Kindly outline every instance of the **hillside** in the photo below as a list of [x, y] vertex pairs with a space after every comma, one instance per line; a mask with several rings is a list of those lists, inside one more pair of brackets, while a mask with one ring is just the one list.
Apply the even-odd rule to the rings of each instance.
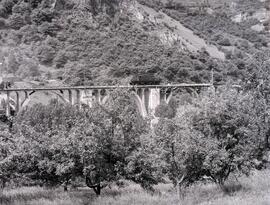
[[262, 57], [268, 59], [270, 37], [268, 29], [267, 2], [251, 0], [232, 0], [224, 3], [220, 0], [198, 1], [161, 1], [131, 0], [97, 1], [53, 0], [49, 1], [41, 0], [32, 1], [6, 0], [0, 0], [0, 69], [2, 74], [13, 74], [26, 81], [33, 80], [39, 81], [42, 85], [46, 85], [50, 79], [57, 79], [63, 83], [75, 85], [120, 84], [128, 83], [131, 77], [138, 73], [152, 73], [161, 78], [163, 82], [209, 82], [211, 70], [215, 70], [215, 81], [245, 81], [256, 74], [259, 66], [266, 66], [259, 63]]

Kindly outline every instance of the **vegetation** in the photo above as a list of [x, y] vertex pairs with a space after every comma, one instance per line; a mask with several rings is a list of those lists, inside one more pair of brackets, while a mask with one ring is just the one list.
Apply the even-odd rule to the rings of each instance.
[[267, 165], [266, 154], [269, 149], [268, 121], [262, 113], [269, 109], [265, 104], [264, 97], [256, 90], [249, 90], [238, 93], [236, 89], [218, 90], [215, 95], [208, 93], [203, 93], [196, 98], [182, 102], [175, 116], [170, 115], [171, 111], [176, 104], [172, 102], [164, 116], [160, 116], [159, 122], [151, 129], [149, 123], [141, 118], [137, 111], [131, 94], [121, 90], [110, 93], [110, 103], [103, 106], [96, 104], [92, 108], [86, 107], [79, 109], [70, 105], [64, 105], [54, 100], [48, 105], [39, 104], [24, 110], [13, 119], [13, 126], [9, 132], [6, 128], [1, 133], [1, 164], [0, 168], [2, 187], [15, 185], [25, 186], [38, 185], [46, 187], [54, 187], [63, 186], [67, 192], [69, 186], [82, 186], [82, 182], [100, 196], [102, 189], [114, 183], [120, 185], [122, 180], [129, 180], [139, 184], [145, 189], [153, 191], [153, 185], [160, 183], [173, 183], [178, 190], [178, 194], [184, 196], [186, 188], [199, 181], [209, 180], [217, 183], [223, 191], [227, 192], [226, 181], [233, 175], [248, 175], [253, 169], [263, 169]]
[[[220, 14], [220, 10], [226, 11], [227, 5], [217, 9], [214, 15], [197, 13], [191, 16], [186, 8], [169, 6], [159, 1], [139, 1], [142, 3], [164, 12], [182, 23], [209, 42], [219, 45], [226, 54], [227, 59], [222, 61], [211, 58], [207, 53], [203, 51], [196, 54], [181, 50], [176, 46], [165, 45], [149, 31], [156, 27], [146, 19], [142, 22], [135, 21], [131, 12], [123, 12], [123, 3], [131, 3], [123, 1], [54, 1], [35, 1], [31, 3], [27, 1], [6, 0], [0, 2], [0, 21], [2, 26], [0, 30], [1, 40], [0, 58], [2, 62], [2, 70], [6, 73], [12, 73], [24, 79], [36, 79], [43, 81], [52, 77], [61, 79], [67, 84], [78, 85], [126, 83], [135, 73], [152, 73], [161, 78], [163, 82], [210, 82], [210, 71], [214, 68], [216, 81], [223, 82], [232, 79], [236, 81], [244, 81], [249, 74], [257, 69], [248, 70], [249, 60], [255, 60], [251, 55], [268, 49], [267, 45], [269, 35], [265, 32], [259, 33], [251, 29], [251, 24], [245, 22], [238, 24], [231, 21], [229, 14]], [[231, 45], [234, 49], [227, 50]]]
[[[168, 205], [166, 204], [178, 205], [178, 198], [176, 192], [172, 190], [172, 185], [168, 184], [162, 184], [155, 186], [157, 193], [151, 194], [143, 190], [138, 186], [128, 182], [124, 187], [120, 189], [116, 186], [114, 186], [110, 189], [105, 189], [101, 196], [97, 198], [93, 195], [89, 195], [88, 190], [74, 190], [67, 193], [60, 190], [49, 190], [38, 187], [18, 188], [14, 190], [5, 190], [1, 198], [1, 203], [9, 205], [22, 205], [29, 204], [52, 205], [81, 205], [85, 204], [96, 205], [118, 204], [123, 205], [127, 204], [136, 205], [144, 204], [153, 205]], [[196, 204], [201, 205], [219, 204], [224, 205], [229, 204], [246, 205], [250, 205], [254, 204], [261, 205], [267, 204], [269, 200], [269, 172], [258, 172], [253, 174], [249, 177], [240, 177], [238, 184], [232, 181], [227, 185], [230, 187], [231, 195], [225, 195], [213, 184], [198, 183], [188, 188], [186, 196], [182, 204], [192, 205]]]
[[[78, 178], [85, 180], [85, 184], [92, 189], [99, 195], [102, 188], [106, 187], [112, 182], [124, 179], [128, 179], [136, 182], [140, 184], [145, 188], [149, 188], [157, 182], [152, 174], [152, 166], [144, 160], [142, 164], [139, 163], [146, 158], [139, 151], [143, 151], [139, 137], [145, 132], [145, 125], [143, 121], [136, 111], [135, 107], [130, 101], [127, 93], [121, 91], [121, 98], [116, 98], [116, 93], [111, 93], [111, 102], [108, 106], [104, 107], [97, 105], [90, 109], [86, 108], [82, 110], [68, 105], [64, 106], [57, 102], [53, 102], [47, 106], [38, 104], [31, 108], [25, 110], [16, 117], [14, 125], [14, 129], [12, 138], [17, 146], [11, 147], [12, 151], [3, 156], [3, 172], [8, 173], [13, 177], [5, 178], [6, 180], [15, 177], [25, 185], [32, 182], [47, 186], [55, 186], [63, 184], [66, 191], [69, 184]], [[21, 180], [18, 176], [24, 176]], [[15, 164], [19, 165], [14, 168]], [[3, 150], [4, 153], [8, 151]], [[5, 167], [9, 168], [7, 171]]]
[[[176, 1], [148, 1], [140, 0], [141, 3], [167, 14], [193, 30], [196, 34], [226, 52], [226, 60], [213, 59], [204, 49], [194, 53], [180, 49], [177, 45], [168, 45], [163, 43], [150, 32], [156, 25], [145, 18], [141, 21], [136, 20], [128, 10], [123, 10], [126, 1], [88, 1], [82, 0], [56, 1], [38, 0], [32, 1], [0, 0], [0, 47], [1, 72], [13, 74], [27, 80], [33, 79], [44, 81], [54, 77], [70, 85], [127, 84], [132, 76], [139, 73], [159, 76], [163, 83], [184, 82], [209, 82], [211, 69], [215, 74], [215, 82], [236, 82], [242, 85], [241, 90], [230, 86], [218, 87], [216, 91], [195, 91], [197, 96], [191, 98], [188, 92], [179, 92], [169, 104], [164, 102], [154, 111], [159, 120], [155, 125], [151, 119], [143, 119], [138, 113], [132, 94], [126, 90], [111, 91], [109, 103], [82, 107], [63, 104], [55, 100], [47, 105], [37, 104], [23, 110], [13, 118], [4, 120], [8, 125], [0, 125], [0, 203], [13, 204], [43, 203], [68, 204], [84, 204], [95, 199], [94, 204], [113, 204], [123, 200], [125, 204], [130, 203], [139, 195], [145, 196], [145, 204], [165, 204], [169, 201], [173, 204], [199, 204], [200, 198], [190, 199], [196, 193], [214, 192], [211, 201], [219, 204], [220, 200], [231, 200], [228, 195], [239, 189], [235, 196], [241, 205], [250, 188], [252, 196], [265, 185], [266, 191], [262, 191], [261, 203], [268, 199], [265, 194], [269, 189], [269, 184], [257, 177], [262, 184], [254, 188], [246, 177], [254, 173], [268, 174], [269, 160], [267, 154], [270, 148], [269, 114], [270, 110], [268, 100], [269, 86], [270, 52], [268, 42], [270, 35], [266, 32], [255, 32], [250, 27], [258, 22], [250, 19], [240, 23], [233, 22], [231, 18], [235, 13], [231, 11], [221, 13], [230, 6], [216, 1], [212, 13], [204, 9], [194, 10]], [[125, 182], [139, 184], [144, 190], [132, 185], [132, 193], [126, 197], [118, 193], [120, 188], [129, 189]], [[241, 11], [252, 5], [258, 9], [263, 3], [249, 2], [235, 9]], [[30, 194], [13, 191], [8, 191], [19, 187], [34, 187], [29, 189]], [[234, 178], [242, 180], [242, 185], [230, 186]], [[111, 193], [110, 188], [116, 190], [113, 197], [103, 195]], [[86, 187], [103, 197], [96, 198]], [[162, 189], [158, 186], [169, 187], [177, 192]], [[203, 204], [209, 203], [203, 197]]]

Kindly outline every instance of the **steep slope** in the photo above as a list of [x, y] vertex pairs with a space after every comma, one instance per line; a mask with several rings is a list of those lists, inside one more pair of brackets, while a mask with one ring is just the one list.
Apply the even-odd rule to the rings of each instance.
[[136, 12], [135, 16], [140, 20], [147, 20], [155, 25], [153, 32], [158, 36], [159, 36], [162, 42], [167, 43], [171, 45], [175, 44], [179, 44], [181, 49], [186, 49], [191, 52], [196, 52], [205, 49], [209, 53], [211, 57], [220, 59], [224, 60], [225, 56], [223, 52], [219, 51], [216, 46], [207, 44], [205, 40], [194, 34], [194, 32], [184, 26], [178, 21], [169, 16], [165, 13], [161, 11], [157, 11], [147, 6], [139, 4], [134, 4], [136, 5], [129, 9], [134, 11], [132, 12]]

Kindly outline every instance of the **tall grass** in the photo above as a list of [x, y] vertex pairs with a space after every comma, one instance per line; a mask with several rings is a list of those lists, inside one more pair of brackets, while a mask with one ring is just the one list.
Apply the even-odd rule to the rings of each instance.
[[1, 196], [0, 194], [0, 204], [3, 205], [181, 205], [234, 205], [270, 205], [270, 171], [263, 171], [261, 172], [256, 172], [249, 177], [241, 177], [238, 182], [231, 180], [228, 184], [228, 193], [226, 194], [221, 191], [215, 184], [209, 183], [198, 183], [187, 189], [185, 197], [180, 201], [173, 186], [169, 184], [161, 184], [155, 187], [156, 191], [155, 193], [149, 193], [140, 188], [137, 184], [130, 183], [121, 189], [116, 186], [103, 190], [101, 197], [96, 197], [92, 191], [88, 189], [82, 189], [65, 193], [61, 190], [47, 190], [39, 187], [25, 188], [20, 188], [13, 190], [5, 190]]

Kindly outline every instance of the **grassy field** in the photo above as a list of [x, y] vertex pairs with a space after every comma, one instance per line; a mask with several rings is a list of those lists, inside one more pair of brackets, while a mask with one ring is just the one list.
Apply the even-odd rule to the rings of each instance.
[[247, 178], [243, 177], [239, 179], [239, 182], [231, 181], [228, 185], [230, 192], [229, 194], [225, 194], [215, 185], [210, 183], [204, 184], [197, 184], [189, 188], [184, 199], [180, 201], [175, 191], [171, 185], [162, 184], [155, 187], [156, 191], [154, 194], [148, 193], [135, 184], [130, 184], [123, 188], [114, 187], [103, 190], [103, 192], [101, 196], [97, 198], [91, 190], [85, 189], [71, 191], [66, 193], [60, 190], [46, 190], [42, 188], [35, 187], [29, 188], [19, 188], [15, 190], [5, 190], [0, 197], [0, 204], [3, 205], [128, 205], [191, 205], [195, 204], [202, 205], [270, 205], [270, 171], [265, 171], [261, 172], [258, 172]]

